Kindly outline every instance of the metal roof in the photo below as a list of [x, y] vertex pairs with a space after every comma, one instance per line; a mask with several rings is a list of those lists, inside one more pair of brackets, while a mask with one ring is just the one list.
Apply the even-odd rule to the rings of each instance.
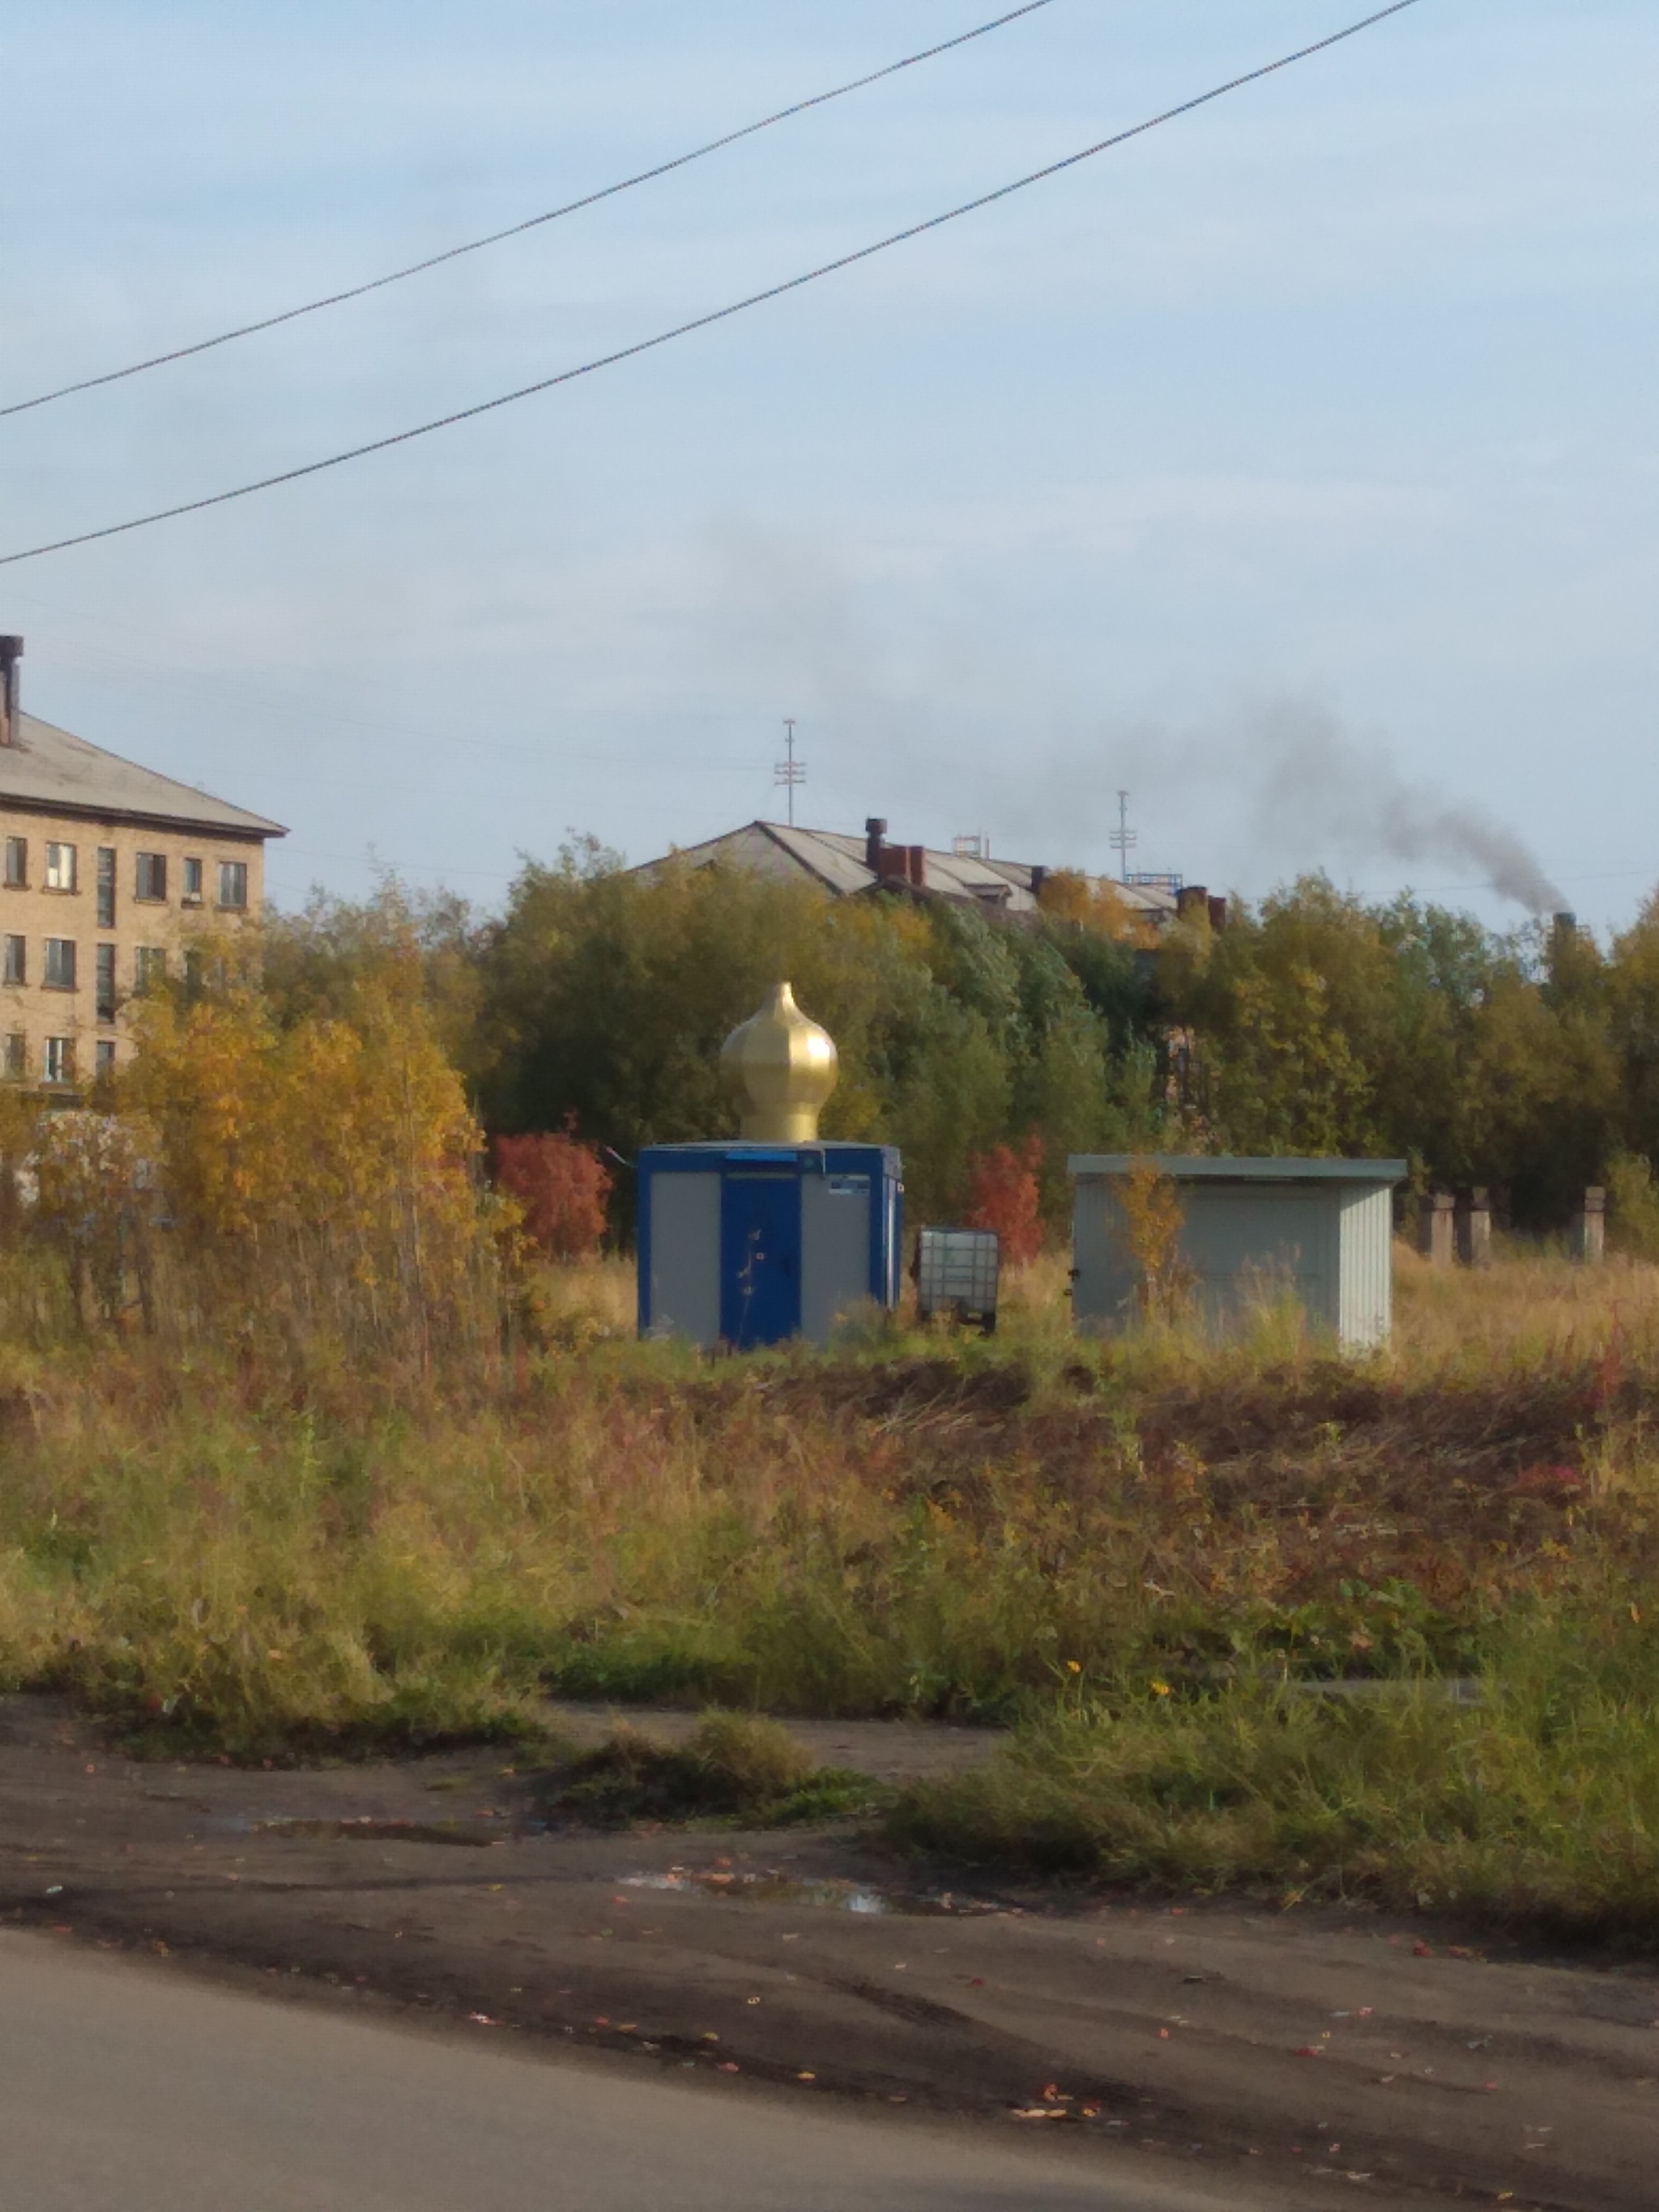
[[[781, 880], [797, 880], [803, 872], [837, 895], [854, 895], [873, 888], [879, 879], [866, 864], [864, 836], [799, 828], [757, 820], [715, 839], [677, 851], [673, 858], [695, 867], [722, 862]], [[994, 904], [1006, 914], [1031, 914], [1039, 909], [1032, 883], [1037, 865], [925, 849], [923, 890], [967, 903]], [[1174, 894], [1157, 887], [1126, 885], [1114, 881], [1110, 886], [1129, 911], [1162, 919], [1173, 916], [1177, 908]], [[637, 872], [645, 873], [664, 863], [646, 863]], [[890, 852], [904, 849], [890, 842]]]
[[1079, 1155], [1067, 1158], [1068, 1172], [1074, 1176], [1124, 1176], [1135, 1168], [1148, 1165], [1175, 1181], [1277, 1182], [1342, 1182], [1395, 1185], [1407, 1179], [1410, 1164], [1405, 1160], [1370, 1160], [1339, 1158], [1274, 1158], [1168, 1155]]
[[155, 820], [254, 839], [285, 836], [285, 827], [113, 754], [24, 712], [17, 717], [17, 742], [0, 748], [0, 805], [76, 813], [108, 820]]

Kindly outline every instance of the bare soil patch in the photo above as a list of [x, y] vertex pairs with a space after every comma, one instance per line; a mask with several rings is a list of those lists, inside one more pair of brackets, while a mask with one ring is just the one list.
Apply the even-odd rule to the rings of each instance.
[[[453, 2014], [488, 2035], [557, 2038], [632, 2051], [658, 2068], [725, 2069], [792, 2085], [804, 2096], [837, 2093], [1134, 2143], [1330, 2192], [1330, 2202], [1436, 2192], [1578, 2212], [1633, 2212], [1651, 2203], [1651, 2148], [1659, 2113], [1659, 1982], [1650, 1962], [1543, 1954], [1434, 1922], [1117, 1898], [1024, 1887], [877, 1856], [840, 1832], [643, 1828], [604, 1834], [539, 1825], [537, 1778], [488, 1751], [352, 1766], [258, 1770], [133, 1761], [55, 1700], [0, 1701], [0, 1911], [12, 1922], [325, 1993], [325, 2002]], [[968, 1731], [825, 1723], [799, 1731], [819, 1755], [915, 1774], [916, 1759], [983, 1755]], [[570, 1728], [603, 1730], [608, 1713], [568, 1711]]]

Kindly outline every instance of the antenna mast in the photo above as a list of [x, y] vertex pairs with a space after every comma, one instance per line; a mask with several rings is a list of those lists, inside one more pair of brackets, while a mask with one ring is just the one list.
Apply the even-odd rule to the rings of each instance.
[[797, 759], [795, 753], [795, 718], [785, 718], [787, 758], [775, 766], [775, 787], [784, 787], [787, 793], [787, 826], [795, 827], [794, 797], [796, 789], [805, 785], [806, 779], [806, 763]]
[[1129, 873], [1127, 865], [1130, 853], [1139, 842], [1139, 832], [1129, 830], [1127, 821], [1128, 792], [1120, 789], [1117, 794], [1119, 805], [1119, 826], [1109, 836], [1108, 842], [1118, 853], [1120, 863], [1120, 881], [1127, 884]]

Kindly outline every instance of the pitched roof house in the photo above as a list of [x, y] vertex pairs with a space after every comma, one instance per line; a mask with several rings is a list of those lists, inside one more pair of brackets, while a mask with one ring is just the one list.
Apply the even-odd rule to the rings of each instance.
[[[781, 881], [811, 883], [835, 896], [855, 896], [884, 888], [942, 898], [1015, 918], [1037, 913], [1042, 884], [1053, 870], [1040, 864], [994, 859], [981, 838], [959, 838], [951, 852], [887, 842], [885, 820], [871, 817], [863, 837], [757, 821], [717, 838], [676, 852], [675, 859], [695, 868], [715, 866], [739, 868]], [[1202, 890], [1189, 894], [1172, 878], [1141, 884], [1113, 883], [1112, 890], [1130, 914], [1158, 928], [1181, 911], [1188, 897], [1206, 898]], [[637, 871], [644, 874], [664, 864], [656, 860]]]

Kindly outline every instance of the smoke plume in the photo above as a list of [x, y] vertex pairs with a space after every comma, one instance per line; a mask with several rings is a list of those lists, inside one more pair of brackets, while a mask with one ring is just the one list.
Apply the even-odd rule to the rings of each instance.
[[1262, 768], [1256, 811], [1264, 833], [1271, 825], [1273, 843], [1316, 857], [1328, 851], [1459, 870], [1535, 915], [1560, 910], [1567, 902], [1519, 836], [1481, 811], [1407, 781], [1384, 738], [1350, 733], [1328, 708], [1304, 702], [1281, 702], [1255, 717], [1249, 752]]

